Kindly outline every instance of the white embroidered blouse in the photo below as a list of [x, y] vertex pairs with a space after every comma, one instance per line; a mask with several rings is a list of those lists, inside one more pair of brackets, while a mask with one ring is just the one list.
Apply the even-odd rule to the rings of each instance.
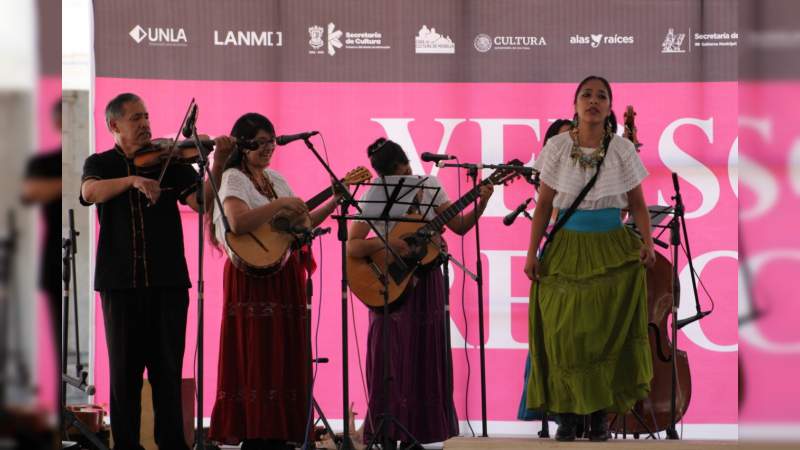
[[[596, 183], [577, 208], [583, 210], [593, 210], [607, 208], [624, 208], [628, 206], [627, 193], [641, 183], [648, 173], [635, 150], [633, 143], [626, 139], [615, 135], [610, 143]], [[557, 192], [553, 201], [553, 207], [562, 210], [567, 210], [578, 195], [595, 174], [596, 168], [583, 169], [570, 155], [573, 143], [570, 133], [566, 132], [550, 138], [532, 167], [540, 172], [540, 180]], [[587, 155], [596, 149], [581, 147], [582, 151]]]
[[[245, 202], [250, 209], [256, 208], [269, 203], [269, 199], [258, 191], [252, 181], [241, 170], [234, 168], [230, 168], [223, 173], [219, 188], [219, 195], [220, 201], [224, 204], [225, 199], [232, 197], [237, 198]], [[267, 168], [264, 172], [274, 186], [275, 194], [279, 197], [291, 197], [295, 196], [284, 177], [274, 170]], [[225, 247], [226, 252], [230, 253], [225, 238], [225, 232], [222, 221], [222, 216], [218, 208], [214, 208], [214, 219], [216, 235], [217, 240]]]

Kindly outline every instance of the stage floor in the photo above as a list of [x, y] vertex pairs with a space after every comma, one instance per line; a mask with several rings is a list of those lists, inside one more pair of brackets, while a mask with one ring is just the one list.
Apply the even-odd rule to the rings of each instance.
[[558, 442], [552, 439], [520, 438], [455, 438], [444, 442], [444, 450], [520, 450], [537, 449], [541, 450], [552, 449], [585, 449], [589, 450], [608, 449], [623, 449], [640, 450], [644, 448], [667, 449], [704, 450], [729, 449], [739, 448], [739, 443], [735, 441], [712, 441], [708, 440], [690, 441], [646, 440], [623, 439], [611, 440], [602, 443], [585, 440], [579, 440], [572, 442]]

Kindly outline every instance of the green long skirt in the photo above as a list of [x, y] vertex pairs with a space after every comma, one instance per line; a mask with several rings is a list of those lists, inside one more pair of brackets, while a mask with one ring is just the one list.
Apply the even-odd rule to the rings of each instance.
[[652, 359], [648, 340], [646, 270], [639, 260], [641, 241], [625, 228], [621, 227], [605, 232], [587, 232], [561, 229], [549, 246], [541, 265], [541, 281], [532, 285], [529, 313], [529, 338], [532, 368], [527, 387], [527, 408], [560, 413], [588, 414], [601, 409], [611, 412], [627, 412], [638, 400], [647, 396], [652, 378]]

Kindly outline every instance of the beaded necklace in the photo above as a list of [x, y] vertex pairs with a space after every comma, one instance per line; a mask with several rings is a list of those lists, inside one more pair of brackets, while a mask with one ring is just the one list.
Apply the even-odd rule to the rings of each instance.
[[260, 178], [251, 173], [243, 159], [242, 166], [242, 170], [255, 186], [256, 190], [270, 200], [276, 199], [277, 197], [274, 187], [269, 177], [265, 174]]
[[607, 131], [604, 136], [599, 147], [595, 148], [590, 154], [584, 154], [581, 150], [578, 135], [578, 128], [573, 128], [570, 132], [573, 143], [572, 148], [570, 153], [570, 157], [585, 170], [589, 168], [595, 168], [604, 157], [607, 149], [604, 146], [607, 136]]

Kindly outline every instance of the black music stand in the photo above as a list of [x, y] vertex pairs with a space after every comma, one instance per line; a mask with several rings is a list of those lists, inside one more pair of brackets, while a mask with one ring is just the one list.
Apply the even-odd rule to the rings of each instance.
[[[392, 263], [388, 263], [390, 255], [394, 254], [385, 237], [389, 234], [391, 222], [428, 223], [424, 219], [411, 219], [404, 217], [411, 206], [417, 205], [423, 218], [433, 209], [440, 188], [425, 185], [426, 177], [410, 175], [393, 175], [381, 177], [377, 182], [361, 184], [372, 187], [360, 202], [363, 214], [347, 218], [352, 220], [373, 221], [381, 223], [383, 232], [384, 253], [387, 266], [383, 270], [376, 265], [371, 266], [383, 285], [382, 320], [384, 324], [382, 332], [383, 386], [384, 411], [379, 416], [378, 426], [373, 431], [373, 437], [366, 447], [371, 450], [380, 441], [385, 450], [391, 443], [384, 430], [392, 424], [410, 439], [406, 440], [414, 446], [420, 446], [419, 442], [391, 412], [389, 404], [391, 378], [389, 374], [389, 294], [388, 289], [390, 277], [399, 283], [409, 274], [426, 253], [428, 235], [414, 235], [404, 238], [412, 249], [412, 254]], [[417, 200], [417, 192], [433, 191], [429, 204]], [[420, 242], [425, 244], [420, 248]], [[370, 415], [375, 412], [370, 409]]]
[[[337, 192], [341, 194], [340, 201], [340, 214], [332, 216], [337, 222], [337, 237], [340, 242], [340, 248], [342, 278], [340, 287], [341, 291], [342, 349], [343, 436], [341, 442], [337, 443], [340, 450], [350, 450], [354, 449], [350, 436], [349, 423], [349, 382], [348, 353], [347, 302], [348, 282], [346, 273], [347, 261], [347, 253], [346, 246], [348, 238], [347, 220], [353, 220], [353, 217], [348, 216], [348, 210], [351, 205], [361, 213], [360, 206], [346, 187], [335, 174], [310, 141], [310, 135], [302, 139], [306, 146], [312, 153], [328, 174]], [[377, 229], [371, 221], [366, 221], [378, 238], [382, 240], [392, 255], [399, 259], [399, 255], [390, 248], [384, 238], [379, 234]]]

